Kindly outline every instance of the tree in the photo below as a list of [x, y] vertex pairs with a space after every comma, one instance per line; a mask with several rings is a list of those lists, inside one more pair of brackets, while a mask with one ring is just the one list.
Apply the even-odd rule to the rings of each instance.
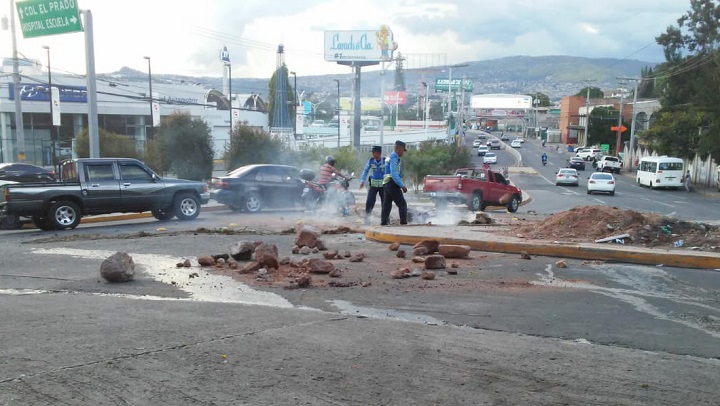
[[[290, 126], [294, 125], [296, 115], [295, 114], [296, 103], [295, 100], [295, 93], [293, 88], [290, 83], [288, 68], [284, 63], [281, 68], [276, 70], [273, 74], [268, 84], [269, 95], [268, 96], [268, 115], [269, 125], [271, 128], [278, 124], [273, 122], [274, 118], [274, 113], [273, 115], [274, 107], [276, 102], [287, 103], [290, 117]], [[280, 80], [285, 80], [286, 95], [284, 100], [278, 101], [276, 99], [276, 90], [278, 75], [280, 76]]]
[[394, 89], [400, 91], [406, 91], [404, 72], [403, 65], [404, 58], [403, 60], [401, 53], [398, 52], [397, 59], [395, 66], [394, 85]]
[[253, 164], [276, 164], [287, 163], [287, 159], [286, 148], [280, 138], [271, 135], [258, 128], [248, 126], [246, 123], [240, 123], [233, 128], [229, 145], [226, 146], [226, 150], [224, 156], [224, 160], [227, 168], [232, 169], [242, 166]]
[[[617, 132], [611, 130], [611, 126], [617, 126], [618, 122], [618, 117], [619, 111], [613, 107], [595, 107], [590, 111], [589, 134], [587, 145], [598, 145], [607, 144], [614, 148], [617, 141]], [[630, 137], [630, 132], [629, 130], [622, 133], [621, 138], [621, 142], [628, 141]], [[623, 120], [623, 125], [630, 129], [630, 124]]]
[[[593, 99], [601, 99], [605, 97], [604, 93], [601, 89], [597, 87], [591, 86], [590, 89], [590, 98]], [[588, 87], [583, 87], [576, 95], [576, 96], [580, 96], [584, 98], [587, 97], [587, 93]]]
[[645, 67], [641, 69], [641, 80], [638, 86], [638, 98], [654, 98], [658, 97], [656, 90], [656, 80], [654, 77], [654, 69], [651, 67]]
[[419, 149], [410, 148], [402, 158], [404, 174], [409, 181], [408, 183], [414, 184], [417, 189], [425, 176], [433, 174], [450, 174], [456, 169], [462, 167], [468, 167], [471, 163], [470, 150], [464, 147], [459, 147], [454, 144], [439, 144], [434, 141], [426, 141], [419, 144]]
[[[142, 154], [138, 152], [135, 141], [131, 137], [112, 133], [100, 128], [99, 131], [99, 147], [100, 157], [133, 158], [141, 158]], [[83, 129], [81, 133], [76, 137], [76, 152], [78, 157], [85, 158], [89, 157], [89, 144], [88, 129]]]
[[543, 93], [539, 92], [537, 92], [533, 94], [527, 94], [527, 95], [532, 97], [533, 99], [533, 103], [535, 103], [535, 100], [539, 100], [539, 102], [538, 106], [541, 107], [550, 107], [552, 104], [548, 96]]
[[214, 151], [213, 139], [210, 127], [205, 121], [199, 118], [193, 118], [189, 113], [174, 113], [168, 117], [164, 117], [156, 135], [161, 156], [160, 164], [162, 173], [170, 172], [181, 178], [193, 180], [205, 180], [210, 178], [212, 174]]

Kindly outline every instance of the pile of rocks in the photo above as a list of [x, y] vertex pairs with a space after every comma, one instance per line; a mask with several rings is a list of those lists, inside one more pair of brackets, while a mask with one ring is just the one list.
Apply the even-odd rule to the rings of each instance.
[[[424, 264], [424, 271], [416, 268], [411, 270], [409, 267], [402, 267], [390, 273], [392, 278], [399, 279], [416, 276], [426, 280], [433, 280], [436, 276], [435, 271], [445, 271], [449, 275], [457, 275], [458, 264], [452, 264], [450, 268], [447, 267], [446, 259], [468, 259], [471, 250], [470, 246], [460, 245], [441, 244], [436, 240], [422, 240], [413, 246], [413, 255], [411, 259], [412, 263]], [[391, 243], [388, 248], [393, 251], [404, 252], [400, 247], [400, 243]], [[404, 254], [397, 257], [405, 258]]]

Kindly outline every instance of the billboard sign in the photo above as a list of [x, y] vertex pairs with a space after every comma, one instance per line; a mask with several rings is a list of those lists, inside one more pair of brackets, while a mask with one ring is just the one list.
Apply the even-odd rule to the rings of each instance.
[[372, 62], [378, 62], [392, 59], [394, 50], [396, 50], [398, 45], [395, 41], [391, 29], [386, 25], [381, 25], [378, 30], [325, 31], [324, 36], [324, 60], [334, 62], [351, 62], [355, 61]]
[[[380, 98], [363, 97], [361, 100], [361, 111], [380, 111], [381, 107]], [[348, 111], [353, 110], [352, 102], [350, 97], [340, 97], [340, 104], [341, 110], [345, 110]]]
[[384, 95], [384, 103], [388, 105], [399, 105], [397, 104], [405, 105], [407, 97], [406, 91], [386, 91]]
[[230, 64], [230, 56], [226, 46], [225, 45], [220, 53], [220, 61], [226, 64]]
[[487, 94], [485, 95], [476, 95], [471, 97], [471, 107], [474, 109], [480, 109], [497, 110], [501, 109], [510, 110], [532, 109], [532, 97], [524, 95], [502, 94]]
[[[20, 85], [20, 99], [23, 101], [39, 101], [50, 102], [50, 93], [45, 84], [29, 84], [25, 83]], [[58, 86], [59, 94], [59, 102], [68, 102], [83, 103], [87, 102], [87, 91], [85, 86]], [[14, 84], [9, 82], [9, 99], [14, 101]]]
[[[469, 92], [473, 92], [473, 84], [472, 80], [459, 78], [452, 80], [452, 91], [455, 92], [459, 91], [462, 89]], [[435, 83], [435, 92], [448, 92], [450, 78], [436, 78]]]

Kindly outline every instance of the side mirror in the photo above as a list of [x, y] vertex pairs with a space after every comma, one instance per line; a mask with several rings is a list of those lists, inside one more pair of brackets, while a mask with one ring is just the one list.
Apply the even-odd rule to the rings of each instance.
[[158, 176], [157, 175], [153, 173], [151, 177], [153, 182], [157, 182], [158, 178]]

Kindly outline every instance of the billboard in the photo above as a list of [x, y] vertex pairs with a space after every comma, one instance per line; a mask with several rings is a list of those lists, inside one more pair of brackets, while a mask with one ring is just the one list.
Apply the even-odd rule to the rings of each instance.
[[376, 30], [325, 31], [324, 36], [324, 58], [326, 61], [339, 62], [351, 62], [355, 61], [374, 62], [378, 62], [393, 59], [393, 51], [397, 49], [397, 44], [394, 40], [393, 33], [387, 25], [382, 25]]
[[484, 95], [476, 95], [471, 97], [471, 107], [475, 109], [509, 109], [513, 110], [524, 109], [532, 109], [532, 97], [525, 95], [503, 94], [486, 94]]
[[[380, 111], [381, 107], [380, 98], [364, 97], [361, 100], [361, 111]], [[353, 110], [352, 102], [350, 97], [340, 97], [340, 104], [341, 110], [347, 110], [345, 111]]]
[[384, 95], [384, 103], [388, 105], [396, 105], [400, 104], [405, 105], [407, 97], [406, 91], [386, 91]]
[[[459, 78], [457, 79], [452, 79], [452, 91], [455, 92], [459, 91], [462, 89], [471, 93], [474, 89], [472, 80]], [[436, 78], [435, 83], [435, 92], [448, 92], [450, 78]]]
[[[23, 101], [40, 101], [49, 102], [51, 97], [46, 84], [36, 84], [20, 83], [20, 99]], [[61, 86], [57, 86], [59, 93], [59, 102], [82, 103], [87, 102], [87, 91], [85, 86], [71, 86], [63, 85]], [[13, 83], [9, 83], [9, 99], [14, 100], [15, 96]]]

